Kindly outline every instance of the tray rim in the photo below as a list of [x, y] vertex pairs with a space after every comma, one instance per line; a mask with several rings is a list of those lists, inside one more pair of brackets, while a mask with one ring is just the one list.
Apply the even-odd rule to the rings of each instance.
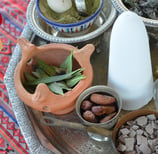
[[[29, 148], [29, 151], [33, 154], [45, 154], [43, 153], [51, 154], [55, 153], [59, 150], [56, 150], [55, 146], [51, 151], [42, 145], [32, 125], [32, 124], [31, 120], [30, 120], [24, 104], [20, 99], [17, 94], [15, 89], [14, 80], [14, 71], [16, 67], [16, 66], [20, 60], [21, 56], [21, 49], [19, 45], [17, 44], [15, 48], [7, 68], [4, 78], [4, 83], [6, 86], [6, 87], [10, 101], [11, 101], [13, 110], [17, 121], [19, 125], [21, 131]], [[20, 37], [24, 37], [30, 41], [35, 37], [35, 35], [30, 28], [27, 22]]]

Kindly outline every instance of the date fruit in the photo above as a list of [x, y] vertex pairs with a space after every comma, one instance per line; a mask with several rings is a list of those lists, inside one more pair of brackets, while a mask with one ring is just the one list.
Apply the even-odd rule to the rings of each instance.
[[104, 123], [112, 119], [117, 113], [115, 112], [106, 116], [98, 122], [103, 123]]
[[98, 94], [95, 93], [91, 95], [90, 100], [95, 103], [97, 104], [104, 105], [108, 105], [114, 103], [116, 100], [114, 97], [106, 95]]
[[84, 100], [81, 105], [81, 109], [86, 110], [90, 110], [93, 104], [93, 103], [88, 100]]
[[88, 121], [91, 122], [96, 123], [97, 122], [96, 117], [91, 111], [88, 110], [83, 113], [83, 118]]
[[98, 105], [100, 106], [94, 106], [92, 107], [92, 111], [95, 115], [100, 116], [104, 114], [110, 114], [116, 111], [115, 106], [104, 106]]

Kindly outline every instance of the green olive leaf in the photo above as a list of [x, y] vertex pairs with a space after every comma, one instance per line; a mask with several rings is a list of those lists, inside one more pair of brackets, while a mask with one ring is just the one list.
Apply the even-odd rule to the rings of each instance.
[[72, 89], [68, 87], [64, 81], [60, 81], [62, 82], [55, 82], [63, 89], [69, 91]]
[[33, 81], [37, 79], [35, 77], [31, 75], [26, 72], [24, 72], [24, 76], [27, 81], [30, 82], [28, 81]]
[[59, 94], [63, 96], [65, 96], [63, 90], [61, 86], [60, 88], [60, 86], [57, 82], [53, 82], [53, 83], [48, 84], [48, 89], [49, 87], [50, 91], [54, 92], [55, 94]]
[[38, 62], [40, 68], [50, 76], [55, 75], [56, 74], [56, 70], [54, 69], [55, 68], [49, 65], [37, 58], [37, 62]]
[[36, 68], [36, 70], [31, 73], [38, 78], [48, 77], [48, 74], [40, 68]]
[[85, 79], [87, 77], [83, 75], [79, 75], [81, 76], [76, 76], [68, 80], [66, 80], [66, 82], [67, 86], [72, 88], [73, 87], [82, 79]]
[[73, 55], [73, 51], [71, 51], [70, 55], [66, 58], [60, 66], [60, 68], [63, 68], [67, 71], [65, 72], [68, 73], [72, 72], [72, 63]]

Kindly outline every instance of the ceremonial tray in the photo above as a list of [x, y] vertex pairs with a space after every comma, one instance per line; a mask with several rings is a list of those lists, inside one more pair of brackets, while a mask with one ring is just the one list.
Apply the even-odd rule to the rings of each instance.
[[[39, 121], [40, 117], [45, 114], [41, 112], [34, 110], [25, 105], [18, 97], [15, 89], [13, 76], [15, 68], [21, 57], [21, 49], [18, 44], [14, 51], [7, 70], [4, 79], [7, 89], [10, 100], [12, 104], [12, 107], [21, 130], [24, 137], [26, 141], [30, 151], [30, 153], [34, 154], [38, 153], [39, 154], [49, 154], [53, 153], [58, 154], [58, 153], [71, 154], [79, 153], [80, 154], [110, 154], [108, 153], [114, 154], [113, 148], [110, 142], [98, 142], [93, 140], [88, 136], [86, 132], [84, 132], [77, 130], [65, 128], [51, 127], [46, 126], [42, 125]], [[107, 79], [108, 56], [109, 46], [110, 29], [106, 29], [106, 30], [92, 40], [90, 42], [94, 43], [96, 47], [96, 51], [94, 53], [91, 58], [91, 62], [93, 67], [94, 75], [93, 85], [106, 85]], [[41, 45], [52, 42], [56, 42], [53, 40], [45, 39], [38, 35], [34, 32], [32, 27], [27, 23], [20, 37], [25, 37], [31, 42], [38, 46]], [[75, 112], [62, 116], [53, 116], [59, 119], [78, 122], [79, 120], [77, 117]], [[158, 56], [157, 47], [151, 47], [151, 54], [153, 69], [154, 70], [158, 64], [157, 58]], [[155, 110], [155, 106], [153, 100], [143, 108]], [[83, 43], [79, 41], [75, 42], [71, 42], [77, 46], [81, 46], [88, 42]], [[121, 111], [120, 117], [127, 113], [126, 111]], [[94, 42], [99, 38], [99, 42], [95, 43]], [[31, 6], [34, 1], [31, 1]], [[60, 36], [58, 39], [61, 40]]]

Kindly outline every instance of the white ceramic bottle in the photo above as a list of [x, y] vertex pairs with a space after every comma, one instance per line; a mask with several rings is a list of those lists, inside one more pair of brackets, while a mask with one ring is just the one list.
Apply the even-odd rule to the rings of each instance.
[[108, 85], [116, 90], [122, 99], [123, 103], [122, 108], [126, 110], [133, 110], [138, 109], [142, 107], [148, 103], [152, 99], [153, 93], [153, 81], [151, 61], [149, 43], [148, 35], [144, 24], [140, 17], [132, 12], [128, 11], [123, 13], [118, 17], [113, 26], [110, 41], [109, 61], [108, 74]]

